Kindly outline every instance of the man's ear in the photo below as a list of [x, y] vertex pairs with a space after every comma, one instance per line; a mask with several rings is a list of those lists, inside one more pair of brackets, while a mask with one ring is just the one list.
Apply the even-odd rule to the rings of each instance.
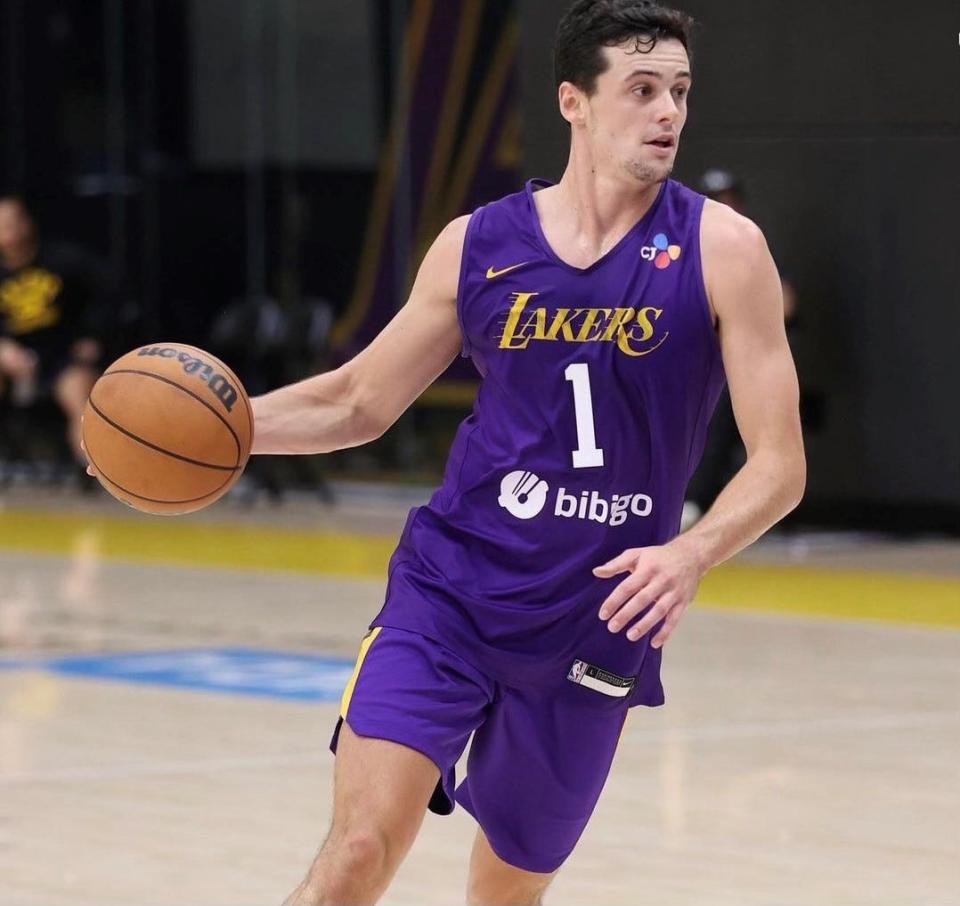
[[558, 88], [558, 102], [561, 114], [566, 121], [572, 125], [582, 123], [585, 117], [586, 97], [584, 93], [572, 83], [568, 81], [563, 81]]

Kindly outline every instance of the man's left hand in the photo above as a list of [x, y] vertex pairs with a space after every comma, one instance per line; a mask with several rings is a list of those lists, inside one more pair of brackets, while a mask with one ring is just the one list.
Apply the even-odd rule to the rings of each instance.
[[644, 616], [628, 629], [627, 638], [632, 641], [642, 639], [660, 620], [665, 622], [650, 644], [657, 649], [669, 638], [696, 592], [704, 571], [690, 547], [678, 539], [665, 545], [629, 549], [609, 562], [593, 569], [594, 575], [601, 578], [609, 578], [625, 572], [629, 573], [608, 596], [601, 606], [599, 617], [607, 621], [610, 632], [619, 632], [645, 610]]

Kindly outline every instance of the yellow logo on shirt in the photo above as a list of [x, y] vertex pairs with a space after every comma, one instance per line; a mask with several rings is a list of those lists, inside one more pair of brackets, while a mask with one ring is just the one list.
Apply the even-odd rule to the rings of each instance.
[[491, 266], [488, 269], [486, 273], [486, 279], [490, 280], [506, 274], [526, 265], [530, 262], [522, 262], [497, 270]]
[[30, 268], [0, 283], [0, 312], [5, 316], [7, 332], [14, 335], [27, 334], [57, 324], [62, 316], [59, 307], [55, 304], [63, 284], [61, 278], [41, 268]]
[[657, 322], [664, 310], [652, 306], [605, 308], [557, 308], [550, 316], [546, 307], [527, 308], [528, 303], [540, 293], [513, 293], [510, 297], [513, 301], [499, 339], [499, 349], [526, 349], [531, 341], [594, 342], [615, 342], [619, 350], [627, 355], [635, 357], [649, 354], [661, 345], [669, 335], [668, 331], [657, 332]]

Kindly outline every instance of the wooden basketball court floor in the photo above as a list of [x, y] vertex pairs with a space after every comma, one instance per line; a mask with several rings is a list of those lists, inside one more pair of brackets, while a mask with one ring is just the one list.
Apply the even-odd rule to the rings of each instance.
[[[366, 624], [381, 603], [384, 567], [404, 508], [363, 501], [327, 512], [304, 504], [246, 511], [228, 501], [199, 516], [178, 520], [143, 519], [106, 500], [82, 501], [20, 491], [0, 505], [0, 905], [232, 906], [279, 903], [303, 873], [329, 821], [333, 759], [327, 748], [341, 690]], [[834, 536], [773, 538], [710, 576], [665, 652], [666, 707], [632, 710], [609, 782], [589, 828], [546, 898], [551, 906], [639, 904], [732, 906], [960, 904], [960, 544], [946, 541], [901, 542]], [[399, 906], [461, 903], [473, 821], [460, 809], [447, 819], [429, 815], [411, 854], [383, 902]]]

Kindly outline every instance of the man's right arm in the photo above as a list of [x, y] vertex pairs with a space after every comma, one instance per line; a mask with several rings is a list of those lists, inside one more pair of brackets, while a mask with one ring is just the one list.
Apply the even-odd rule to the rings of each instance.
[[273, 454], [322, 453], [363, 444], [380, 437], [455, 358], [462, 344], [456, 306], [460, 265], [468, 216], [452, 221], [436, 239], [423, 260], [408, 301], [369, 346], [343, 366], [252, 399], [255, 426], [253, 452]]

